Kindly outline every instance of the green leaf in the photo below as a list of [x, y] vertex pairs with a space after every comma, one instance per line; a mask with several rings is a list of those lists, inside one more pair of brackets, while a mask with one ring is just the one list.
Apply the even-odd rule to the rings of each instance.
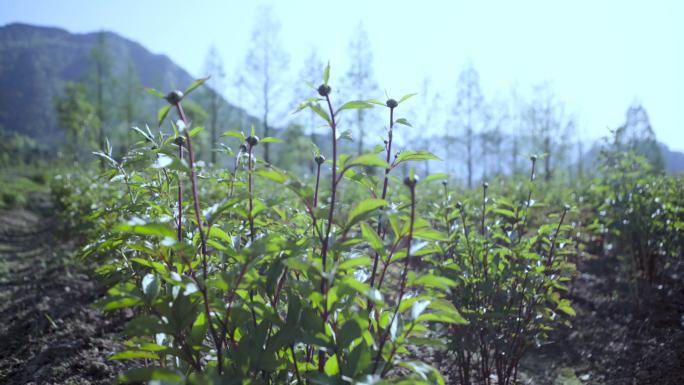
[[114, 298], [109, 298], [104, 302], [103, 311], [110, 311], [118, 309], [139, 306], [143, 304], [143, 302], [141, 299], [133, 297], [112, 297]]
[[374, 167], [389, 168], [389, 165], [376, 154], [371, 153], [369, 154], [365, 154], [358, 157], [354, 159], [345, 166], [348, 168], [354, 166], [361, 166]]
[[385, 248], [381, 239], [378, 235], [376, 231], [371, 228], [368, 224], [362, 222], [361, 226], [362, 234], [363, 238], [367, 241], [370, 247], [375, 251], [383, 255], [385, 252]]
[[159, 359], [159, 355], [155, 353], [150, 351], [136, 350], [128, 350], [121, 352], [117, 353], [109, 357], [109, 360], [118, 360], [141, 359], [152, 359], [156, 360]]
[[366, 215], [374, 211], [379, 208], [387, 205], [389, 203], [385, 200], [381, 199], [367, 199], [362, 201], [350, 212], [349, 217], [347, 222], [347, 226], [350, 227], [359, 220]]
[[418, 151], [404, 151], [398, 154], [397, 158], [394, 162], [394, 166], [406, 161], [427, 160], [442, 160], [430, 152], [423, 150]]
[[150, 87], [143, 87], [143, 88], [147, 93], [160, 98], [163, 99], [167, 98], [166, 97], [166, 95], [160, 91]]
[[412, 127], [412, 125], [404, 118], [400, 118], [395, 120], [395, 123], [405, 125], [405, 126]]
[[240, 140], [240, 142], [244, 142], [245, 140], [245, 136], [242, 132], [234, 130], [227, 130], [229, 131], [225, 131], [221, 136], [223, 137], [228, 136], [234, 137]]
[[362, 257], [351, 258], [344, 261], [339, 264], [338, 269], [343, 271], [351, 269], [360, 266], [368, 266], [373, 262], [367, 255]]
[[557, 307], [557, 310], [559, 310], [568, 315], [573, 317], [577, 315], [576, 314], [575, 310], [571, 307], [571, 305], [569, 301], [564, 299], [560, 301]]
[[449, 176], [449, 174], [445, 173], [435, 173], [437, 174], [433, 174], [426, 177], [423, 181], [426, 182], [437, 180], [441, 180], [440, 181], [444, 180], [448, 180]]
[[140, 235], [146, 235], [162, 237], [168, 237], [173, 239], [176, 235], [175, 231], [166, 225], [159, 223], [152, 223], [138, 224], [133, 221], [129, 221], [131, 222], [121, 223], [113, 228], [115, 232], [130, 233]]
[[277, 183], [284, 183], [290, 179], [290, 177], [284, 173], [271, 168], [272, 169], [262, 169], [256, 172], [256, 175], [266, 178], [273, 181]]
[[117, 378], [117, 383], [131, 383], [136, 382], [156, 380], [178, 382], [183, 380], [183, 376], [175, 371], [169, 369], [157, 367], [150, 367], [146, 368], [137, 368], [129, 370]]
[[411, 318], [414, 320], [418, 318], [427, 308], [430, 303], [430, 301], [426, 300], [420, 300], [413, 303], [411, 310]]
[[336, 116], [342, 110], [354, 109], [373, 108], [372, 104], [369, 103], [365, 101], [359, 100], [355, 100], [346, 103], [339, 108], [335, 113]]
[[404, 95], [398, 102], [398, 104], [400, 104], [405, 101], [414, 96], [418, 94], [416, 93], [412, 93], [410, 94]]
[[163, 122], [168, 114], [172, 106], [171, 105], [167, 105], [159, 109], [158, 114], [157, 120], [158, 122], [158, 126], [161, 126]]
[[399, 365], [410, 370], [416, 374], [419, 378], [433, 385], [444, 385], [445, 381], [437, 369], [425, 363], [418, 361], [406, 361], [399, 364]]
[[196, 136], [203, 131], [204, 131], [204, 128], [202, 127], [196, 127], [189, 131], [189, 133], [190, 137], [194, 137]]
[[414, 230], [413, 237], [417, 239], [429, 240], [440, 241], [448, 241], [448, 237], [440, 231], [430, 228], [426, 228], [424, 229]]
[[386, 106], [386, 103], [375, 99], [368, 99], [370, 100], [366, 100], [366, 102], [377, 105], [384, 106], [382, 107]]
[[324, 80], [324, 84], [328, 84], [330, 73], [330, 64], [329, 61], [324, 69], [324, 74], [323, 78]]
[[322, 118], [329, 124], [331, 124], [331, 119], [328, 115], [328, 113], [324, 111], [318, 103], [308, 103], [308, 107], [310, 108], [317, 114]]
[[159, 278], [154, 274], [148, 273], [143, 277], [142, 282], [142, 290], [148, 303], [152, 304], [157, 297], [159, 293], [161, 284]]
[[196, 80], [184, 91], [184, 96], [186, 96], [189, 94], [204, 83], [211, 77], [207, 75], [207, 77]]

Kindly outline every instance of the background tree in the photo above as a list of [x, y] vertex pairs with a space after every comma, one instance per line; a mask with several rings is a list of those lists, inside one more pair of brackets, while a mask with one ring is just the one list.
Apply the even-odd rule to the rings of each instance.
[[[271, 130], [270, 119], [277, 111], [276, 102], [282, 86], [285, 82], [284, 75], [287, 71], [289, 60], [279, 39], [280, 29], [280, 23], [276, 20], [271, 8], [262, 5], [257, 13], [258, 17], [255, 23], [251, 41], [251, 47], [246, 59], [246, 66], [245, 81], [247, 88], [251, 91], [254, 98], [254, 104], [260, 112], [260, 116], [262, 120], [264, 136], [273, 136]], [[270, 162], [269, 144], [263, 144], [265, 162]]]
[[96, 37], [96, 41], [91, 51], [91, 68], [86, 77], [86, 81], [89, 97], [94, 103], [98, 125], [95, 129], [97, 133], [97, 146], [103, 146], [107, 132], [108, 125], [113, 114], [113, 101], [116, 94], [116, 84], [113, 79], [113, 62], [108, 50], [105, 32], [99, 32]]
[[120, 110], [125, 122], [125, 143], [121, 146], [125, 148], [132, 143], [132, 132], [131, 128], [135, 125], [135, 121], [141, 112], [139, 95], [141, 87], [137, 72], [133, 63], [131, 60], [129, 60], [124, 73], [122, 85]]
[[569, 132], [575, 128], [575, 123], [574, 119], [566, 115], [563, 104], [558, 100], [549, 83], [543, 83], [535, 88], [533, 99], [529, 107], [528, 113], [528, 117], [531, 128], [534, 133], [534, 141], [535, 147], [539, 152], [543, 153], [544, 175], [545, 180], [549, 181], [552, 177], [554, 165], [562, 163], [565, 157], [566, 152], [569, 146], [565, 140]]
[[[353, 100], [360, 100], [372, 98], [376, 98], [375, 94], [378, 94], [378, 86], [374, 80], [372, 64], [373, 62], [373, 55], [369, 40], [368, 34], [362, 22], [359, 22], [350, 41], [349, 48], [350, 66], [346, 74], [344, 86], [344, 92], [346, 99]], [[361, 155], [364, 151], [364, 137], [372, 135], [370, 118], [373, 112], [366, 109], [355, 109], [352, 124], [353, 128], [355, 128], [357, 144], [357, 152]]]
[[480, 86], [478, 73], [472, 64], [467, 64], [461, 72], [459, 78], [457, 85], [457, 99], [453, 111], [452, 119], [447, 130], [447, 137], [445, 141], [447, 148], [447, 157], [449, 161], [452, 159], [451, 146], [454, 140], [455, 136], [452, 132], [455, 128], [464, 133], [462, 138], [457, 141], [461, 143], [465, 150], [465, 158], [467, 177], [467, 183], [468, 187], [472, 187], [473, 175], [473, 161], [475, 141], [477, 133], [481, 131], [481, 128], [484, 122], [484, 97]]
[[206, 101], [209, 126], [209, 132], [210, 160], [212, 164], [216, 164], [216, 151], [218, 139], [218, 122], [220, 118], [222, 101], [223, 102], [221, 94], [225, 86], [225, 75], [223, 61], [219, 52], [215, 45], [211, 45], [205, 58], [204, 73], [212, 77], [207, 81], [208, 87], [203, 88], [203, 96]]
[[86, 88], [83, 84], [77, 83], [68, 83], [65, 87], [63, 95], [56, 100], [55, 106], [58, 114], [59, 124], [66, 133], [68, 140], [67, 142], [69, 150], [74, 156], [75, 161], [80, 160], [80, 154], [84, 152], [84, 147], [92, 145], [92, 141], [96, 138], [92, 130], [100, 126], [98, 119], [96, 106], [91, 103], [87, 95]]
[[645, 108], [640, 103], [634, 103], [627, 109], [625, 123], [617, 129], [615, 137], [615, 145], [621, 151], [631, 151], [646, 158], [656, 171], [662, 171], [666, 168], [663, 156], [650, 122], [648, 114]]

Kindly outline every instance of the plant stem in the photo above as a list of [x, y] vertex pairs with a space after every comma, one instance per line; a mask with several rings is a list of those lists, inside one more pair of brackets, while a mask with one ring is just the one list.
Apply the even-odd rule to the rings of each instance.
[[314, 196], [313, 207], [317, 207], [318, 199], [319, 188], [320, 174], [321, 164], [317, 162], [317, 167], [316, 178]]
[[401, 277], [399, 294], [395, 308], [391, 319], [383, 336], [380, 341], [378, 352], [374, 364], [373, 372], [376, 372], [381, 358], [383, 349], [386, 342], [389, 337], [390, 330], [399, 312], [400, 306], [406, 289], [407, 277], [409, 267], [411, 258], [411, 246], [414, 228], [416, 200], [415, 193], [415, 185], [410, 186], [411, 198], [411, 213], [409, 227], [409, 233], [407, 237], [406, 250], [406, 255], [403, 270]]
[[[393, 114], [394, 108], [390, 108], [390, 122], [388, 134], [388, 140], [386, 148], [386, 162], [389, 164], [391, 156], [391, 150], [393, 134], [392, 135], [393, 125]], [[377, 271], [378, 264], [379, 258], [379, 253], [375, 252], [373, 266], [370, 281], [370, 287], [373, 288]], [[383, 185], [383, 189], [381, 199], [386, 199], [388, 187], [389, 177], [390, 168], [386, 168], [384, 178]], [[382, 228], [382, 221], [380, 216], [378, 221], [377, 234], [384, 239]], [[369, 300], [369, 310], [372, 306]]]
[[[182, 181], [179, 172], [178, 174], [178, 208], [177, 231], [177, 241], [180, 243], [182, 240], [182, 229], [183, 195]], [[180, 160], [183, 160], [184, 154], [182, 143], [178, 145], [179, 149], [178, 155]]]
[[[332, 164], [331, 187], [331, 198], [328, 216], [327, 227], [321, 252], [322, 256], [322, 272], [325, 276], [327, 261], [327, 256], [329, 248], [331, 230], [333, 221], [336, 198], [337, 182], [337, 149], [336, 126], [335, 116], [330, 99], [329, 95], [325, 95], [326, 100], [330, 114], [330, 126], [332, 130]], [[321, 350], [319, 353], [319, 371], [323, 373], [325, 364], [325, 352]], [[326, 297], [327, 289], [324, 275], [321, 279], [320, 291]], [[327, 300], [324, 300], [323, 325], [327, 322], [328, 315], [327, 306]]]
[[185, 125], [185, 135], [187, 144], [189, 161], [190, 172], [192, 193], [194, 203], [195, 215], [200, 236], [203, 271], [203, 283], [198, 285], [203, 296], [205, 312], [207, 319], [210, 332], [216, 349], [217, 357], [217, 369], [220, 374], [223, 370], [222, 363], [222, 344], [213, 325], [206, 284], [208, 273], [208, 269], [206, 240], [203, 228], [199, 201], [199, 197], [196, 180], [196, 174], [194, 166], [194, 156], [191, 139], [188, 127], [189, 124], [180, 102], [175, 104], [178, 114]]

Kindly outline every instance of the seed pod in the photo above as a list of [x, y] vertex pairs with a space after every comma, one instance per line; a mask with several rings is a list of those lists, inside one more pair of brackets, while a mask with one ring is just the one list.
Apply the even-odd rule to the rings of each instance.
[[397, 107], [398, 106], [398, 102], [394, 99], [388, 99], [386, 102], [386, 106], [392, 109]]
[[322, 154], [317, 154], [314, 158], [315, 162], [319, 165], [323, 164], [324, 163], [326, 159], [325, 158]]
[[321, 96], [325, 97], [329, 95], [331, 91], [331, 87], [326, 84], [323, 84], [319, 86], [317, 90], [320, 96]]
[[404, 184], [409, 187], [412, 188], [414, 188], [419, 180], [419, 177], [416, 175], [412, 176], [414, 177], [408, 176], [404, 179]]
[[247, 144], [249, 144], [250, 147], [255, 147], [259, 142], [259, 137], [257, 136], [250, 136], [245, 139], [245, 140]]
[[183, 147], [185, 143], [185, 138], [183, 136], [179, 136], [175, 138], [174, 141], [175, 144], [180, 147]]
[[179, 90], [176, 90], [171, 92], [164, 98], [172, 105], [176, 105], [183, 99], [184, 95], [183, 92]]

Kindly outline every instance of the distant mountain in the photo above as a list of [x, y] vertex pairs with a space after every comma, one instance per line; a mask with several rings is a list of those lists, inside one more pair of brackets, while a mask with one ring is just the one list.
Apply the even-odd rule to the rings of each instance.
[[[15, 132], [34, 138], [46, 138], [51, 141], [63, 136], [58, 124], [54, 103], [67, 82], [82, 81], [92, 67], [92, 50], [98, 39], [98, 33], [74, 34], [62, 29], [16, 23], [0, 27], [0, 104], [0, 131]], [[104, 32], [107, 54], [111, 59], [112, 73], [123, 73], [130, 62], [142, 85], [165, 91], [177, 88], [183, 89], [194, 80], [187, 72], [164, 55], [152, 53], [140, 44], [110, 32]], [[149, 123], [153, 123], [155, 109], [161, 105], [154, 98], [140, 95]], [[224, 113], [237, 110], [222, 99]]]
[[663, 157], [665, 161], [665, 168], [668, 173], [684, 173], [684, 153], [674, 150], [670, 150], [668, 146], [663, 143], [659, 143]]

